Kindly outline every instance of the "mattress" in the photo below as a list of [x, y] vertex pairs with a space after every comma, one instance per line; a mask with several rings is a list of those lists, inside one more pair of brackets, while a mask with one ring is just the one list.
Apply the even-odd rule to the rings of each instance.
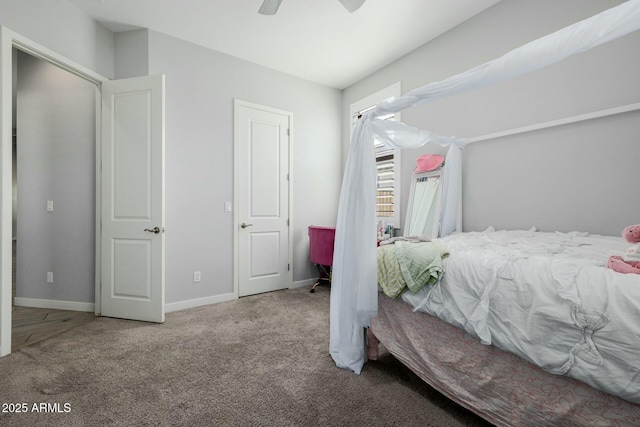
[[405, 292], [401, 298], [417, 310], [426, 312], [462, 329], [482, 342], [517, 355], [550, 373], [572, 377], [600, 390], [635, 403], [640, 403], [640, 281], [639, 275], [617, 273], [605, 267], [608, 256], [624, 253], [628, 245], [622, 238], [591, 235], [584, 233], [551, 233], [534, 231], [496, 231], [491, 228], [483, 232], [464, 233], [437, 240], [450, 252], [443, 264], [445, 272], [437, 285], [426, 287], [416, 294]]

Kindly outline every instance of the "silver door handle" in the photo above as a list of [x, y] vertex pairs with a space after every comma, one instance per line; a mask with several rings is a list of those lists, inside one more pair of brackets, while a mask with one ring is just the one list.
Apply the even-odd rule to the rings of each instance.
[[156, 226], [152, 229], [144, 229], [144, 231], [149, 232], [156, 234], [159, 234], [160, 232], [160, 228]]
[[241, 225], [241, 226], [243, 229], [249, 227], [253, 226], [251, 225], [253, 224], [247, 224], [243, 222]]

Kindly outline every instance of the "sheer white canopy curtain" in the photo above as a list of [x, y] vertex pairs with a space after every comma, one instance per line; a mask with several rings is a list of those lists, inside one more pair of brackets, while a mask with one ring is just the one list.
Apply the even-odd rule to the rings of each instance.
[[501, 57], [439, 82], [435, 82], [414, 90], [391, 102], [382, 103], [364, 114], [356, 125], [349, 150], [340, 197], [336, 230], [330, 310], [330, 353], [337, 366], [359, 374], [365, 361], [364, 329], [377, 313], [376, 227], [375, 206], [376, 176], [375, 166], [374, 138], [396, 148], [417, 148], [431, 141], [449, 147], [446, 159], [441, 235], [445, 236], [457, 230], [461, 185], [461, 152], [468, 139], [441, 136], [394, 121], [381, 120], [379, 117], [459, 93], [494, 84], [547, 66], [640, 29], [640, 0], [630, 0], [622, 4], [515, 49]]

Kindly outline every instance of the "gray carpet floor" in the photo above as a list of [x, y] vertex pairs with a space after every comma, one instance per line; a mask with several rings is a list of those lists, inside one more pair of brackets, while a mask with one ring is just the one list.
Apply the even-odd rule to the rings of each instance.
[[0, 426], [387, 426], [489, 426], [486, 422], [434, 391], [387, 353], [379, 361], [366, 364], [361, 376], [336, 368], [328, 353], [329, 288], [320, 287], [314, 295], [304, 288], [274, 292], [167, 314], [165, 323], [160, 325], [109, 318], [100, 318], [0, 359]]

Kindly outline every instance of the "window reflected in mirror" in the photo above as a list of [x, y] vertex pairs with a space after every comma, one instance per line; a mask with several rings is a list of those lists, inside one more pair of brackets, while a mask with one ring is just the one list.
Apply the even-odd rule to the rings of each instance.
[[435, 173], [414, 174], [412, 182], [407, 210], [407, 216], [404, 229], [405, 229], [404, 236], [421, 236], [426, 235], [432, 238], [437, 238], [440, 224], [441, 195], [442, 191], [442, 175], [440, 170]]

